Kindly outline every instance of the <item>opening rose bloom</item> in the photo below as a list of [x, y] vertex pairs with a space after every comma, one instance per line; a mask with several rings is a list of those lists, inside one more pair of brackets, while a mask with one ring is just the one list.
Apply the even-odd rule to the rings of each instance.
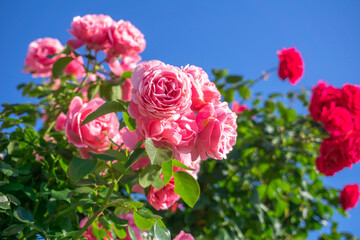
[[294, 85], [298, 82], [303, 75], [304, 69], [304, 63], [299, 51], [296, 50], [296, 48], [291, 48], [285, 49], [284, 47], [284, 49], [277, 51], [278, 56], [280, 61], [279, 63], [278, 72], [279, 77], [283, 80], [287, 79], [288, 77], [290, 82], [293, 86]]
[[197, 115], [196, 119], [199, 129], [199, 133], [196, 142], [194, 146], [193, 155], [193, 159], [199, 157], [203, 160], [207, 159], [207, 155], [215, 159], [221, 160], [222, 159], [226, 159], [228, 153], [232, 150], [232, 146], [236, 143], [237, 131], [237, 122], [236, 124], [237, 115], [229, 109], [228, 104], [225, 102], [218, 104], [208, 104], [201, 109]]
[[165, 210], [172, 206], [174, 203], [180, 199], [180, 196], [175, 193], [174, 190], [175, 186], [174, 179], [172, 176], [172, 178], [168, 184], [162, 188], [158, 190], [152, 186], [150, 186], [149, 191], [147, 195], [147, 199], [150, 204], [157, 210]]
[[183, 231], [182, 231], [173, 239], [176, 240], [194, 240], [194, 239], [192, 235], [188, 233], [186, 233]]
[[68, 44], [72, 49], [76, 49], [80, 47], [85, 44], [91, 49], [100, 50], [107, 48], [108, 40], [108, 32], [111, 27], [115, 24], [114, 20], [109, 16], [100, 14], [96, 15], [97, 14], [89, 14], [82, 17], [78, 16], [74, 17], [71, 26], [72, 29], [68, 31], [77, 39], [72, 39], [68, 40]]
[[109, 31], [110, 48], [107, 52], [107, 58], [110, 59], [119, 55], [129, 55], [136, 54], [141, 52], [145, 50], [146, 42], [144, 36], [137, 28], [128, 21], [120, 20], [112, 26], [112, 27]]
[[191, 80], [189, 76], [178, 68], [170, 65], [166, 65], [159, 61], [149, 61], [138, 65], [135, 69], [131, 79], [133, 87], [132, 92], [132, 101], [129, 107], [129, 112], [132, 117], [136, 119], [142, 116], [152, 119], [165, 120], [177, 120], [191, 105]]
[[359, 192], [359, 185], [355, 184], [351, 185], [349, 184], [344, 187], [344, 188], [340, 193], [339, 202], [345, 211], [350, 209], [356, 206], [358, 202], [360, 193]]
[[56, 39], [52, 38], [40, 38], [30, 43], [27, 54], [25, 60], [25, 71], [31, 73], [35, 77], [50, 77], [52, 73], [52, 67], [54, 63], [59, 57], [48, 58], [47, 56], [56, 54], [60, 52], [64, 48], [60, 41]]
[[92, 121], [83, 126], [80, 125], [88, 115], [105, 103], [101, 98], [95, 98], [85, 104], [80, 97], [75, 97], [70, 104], [65, 124], [65, 132], [69, 142], [74, 144], [76, 147], [80, 148], [80, 151], [83, 157], [86, 157], [86, 152], [91, 151], [101, 153], [109, 149], [110, 143], [109, 138], [114, 139], [119, 133], [119, 123], [116, 114], [114, 113], [107, 114]]

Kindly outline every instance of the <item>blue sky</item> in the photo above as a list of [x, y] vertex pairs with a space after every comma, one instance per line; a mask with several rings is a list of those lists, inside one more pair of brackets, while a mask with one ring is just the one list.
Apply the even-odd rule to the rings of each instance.
[[[123, 19], [130, 21], [144, 33], [148, 46], [141, 55], [144, 60], [157, 59], [176, 66], [191, 64], [203, 67], [209, 74], [212, 68], [227, 68], [233, 74], [241, 74], [248, 78], [256, 78], [265, 70], [277, 65], [278, 61], [276, 51], [281, 48], [294, 46], [301, 51], [305, 64], [305, 76], [296, 87], [281, 81], [274, 75], [267, 81], [257, 85], [255, 91], [263, 91], [267, 93], [277, 91], [286, 91], [303, 86], [309, 89], [320, 79], [326, 80], [331, 84], [339, 87], [346, 83], [359, 84], [360, 57], [360, 1], [338, 1], [334, 0], [312, 1], [292, 1], [280, 0], [276, 1], [258, 0], [237, 1], [233, 0], [223, 1], [167, 1], [163, 0], [151, 1], [98, 1], [94, 0], [80, 1], [0, 1], [0, 27], [1, 31], [0, 46], [0, 66], [1, 74], [0, 102], [22, 102], [26, 101], [16, 89], [17, 84], [35, 80], [22, 72], [23, 63], [29, 42], [44, 37], [58, 38], [64, 45], [71, 35], [67, 32], [74, 16], [92, 13], [100, 13], [109, 15], [115, 20]], [[359, 183], [360, 164], [337, 174], [333, 177], [323, 179], [325, 183], [334, 187], [341, 188], [348, 183]], [[348, 219], [336, 215], [336, 220], [340, 222], [339, 229], [360, 235], [358, 225], [360, 221], [360, 206], [348, 212], [352, 217]], [[311, 235], [310, 239], [316, 237], [318, 233]]]

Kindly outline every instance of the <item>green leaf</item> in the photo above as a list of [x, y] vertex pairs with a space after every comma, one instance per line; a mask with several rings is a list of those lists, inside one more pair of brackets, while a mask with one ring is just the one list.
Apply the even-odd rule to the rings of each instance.
[[20, 205], [21, 203], [19, 199], [13, 195], [11, 194], [7, 194], [7, 199], [8, 197], [9, 201], [16, 205]]
[[129, 212], [129, 208], [124, 207], [120, 206], [122, 207], [117, 207], [114, 212], [115, 212], [116, 215], [119, 216], [123, 215]]
[[72, 180], [75, 181], [77, 181], [84, 177], [90, 173], [94, 170], [97, 164], [97, 161], [98, 160], [89, 158], [90, 159], [82, 159], [77, 157], [73, 159], [69, 165], [67, 172], [68, 177]]
[[129, 225], [128, 228], [127, 227], [129, 234], [130, 238], [133, 240], [137, 240], [137, 238], [133, 230]]
[[114, 228], [114, 229], [116, 236], [120, 238], [120, 239], [124, 239], [127, 235], [127, 232], [126, 227], [119, 227], [115, 225]]
[[153, 220], [145, 218], [139, 215], [139, 214], [135, 212], [133, 213], [134, 221], [135, 223], [138, 228], [142, 230], [148, 230], [152, 227], [156, 220]]
[[53, 64], [52, 73], [53, 78], [55, 78], [55, 79], [60, 77], [63, 71], [72, 60], [74, 60], [74, 58], [70, 57], [62, 57], [64, 58], [60, 58]]
[[173, 172], [173, 161], [168, 161], [161, 164], [161, 166], [164, 180], [164, 184], [165, 186], [170, 182]]
[[121, 78], [126, 79], [131, 78], [133, 72], [131, 71], [124, 71], [126, 72], [122, 73]]
[[8, 227], [4, 230], [3, 229], [2, 235], [5, 236], [9, 236], [19, 233], [24, 227], [24, 225], [22, 224], [15, 224], [17, 225], [12, 225]]
[[124, 227], [128, 225], [128, 221], [119, 217], [115, 215], [113, 214], [115, 213], [111, 213], [110, 215], [109, 213], [109, 219], [114, 223], [116, 227], [120, 227], [118, 228]]
[[133, 165], [144, 152], [146, 150], [143, 148], [138, 148], [133, 151], [133, 152], [130, 156], [128, 161], [126, 162], [125, 167], [127, 169]]
[[104, 153], [102, 154], [97, 154], [92, 152], [88, 152], [89, 155], [93, 157], [101, 160], [110, 161], [117, 160], [117, 156], [112, 155]]
[[250, 203], [254, 205], [260, 204], [261, 200], [260, 202], [260, 197], [258, 192], [257, 189], [258, 188], [253, 188], [250, 198]]
[[99, 84], [91, 84], [88, 89], [87, 94], [89, 95], [87, 95], [89, 100], [93, 99], [98, 92], [99, 92], [100, 86]]
[[27, 223], [31, 222], [30, 223], [34, 221], [34, 219], [31, 213], [23, 208], [22, 207], [18, 207], [14, 213], [14, 215], [19, 221]]
[[159, 225], [158, 220], [155, 224], [154, 229], [155, 236], [157, 240], [171, 240], [170, 231], [166, 228]]
[[122, 112], [126, 111], [127, 106], [125, 103], [124, 105], [124, 101], [118, 100], [114, 101], [110, 101], [106, 102], [96, 110], [88, 115], [84, 120], [81, 125], [82, 126], [100, 117], [109, 113], [116, 112]]
[[223, 78], [227, 75], [228, 71], [227, 69], [213, 69], [212, 72], [215, 77], [215, 81], [219, 80], [219, 79]]
[[64, 189], [60, 191], [52, 190], [51, 189], [51, 194], [55, 199], [62, 200], [66, 200], [68, 198], [68, 194], [72, 191], [68, 189]]
[[122, 89], [120, 85], [115, 85], [109, 84], [105, 82], [103, 82], [100, 87], [100, 93], [103, 98], [104, 96], [106, 100], [110, 101], [114, 101], [122, 98]]
[[185, 203], [191, 207], [193, 207], [197, 201], [200, 195], [200, 188], [198, 183], [189, 173], [182, 171], [178, 171], [173, 173], [175, 183], [175, 187], [174, 191], [183, 199]]
[[144, 143], [145, 143], [145, 148], [148, 155], [152, 164], [160, 164], [167, 161], [171, 160], [173, 155], [172, 150], [168, 147], [155, 147], [154, 143], [153, 142], [150, 138], [147, 138]]
[[164, 185], [164, 183], [161, 177], [161, 167], [156, 165], [149, 165], [145, 167], [139, 175], [139, 184], [144, 188], [145, 188], [151, 185], [155, 187], [157, 189], [161, 189]]
[[240, 96], [244, 99], [249, 99], [251, 96], [251, 92], [250, 88], [244, 85], [243, 85], [239, 87], [239, 92]]
[[80, 187], [75, 189], [74, 192], [77, 193], [81, 193], [79, 194], [85, 193], [89, 193], [94, 192], [94, 189], [89, 187], [83, 186], [85, 187]]
[[3, 209], [10, 209], [10, 202], [7, 197], [6, 195], [0, 195], [0, 208]]
[[104, 154], [113, 155], [111, 156], [116, 156], [116, 160], [118, 160], [120, 162], [125, 162], [127, 159], [124, 153], [117, 151], [113, 149], [110, 149], [106, 151], [105, 150]]
[[193, 169], [188, 167], [184, 164], [178, 160], [176, 159], [172, 159], [172, 164], [173, 166], [181, 168], [187, 170], [195, 170]]
[[229, 83], [235, 83], [243, 81], [243, 77], [241, 76], [230, 75], [226, 77], [226, 82]]
[[130, 117], [128, 113], [127, 112], [123, 112], [123, 118], [124, 122], [129, 129], [130, 131], [134, 131], [136, 128], [136, 120]]

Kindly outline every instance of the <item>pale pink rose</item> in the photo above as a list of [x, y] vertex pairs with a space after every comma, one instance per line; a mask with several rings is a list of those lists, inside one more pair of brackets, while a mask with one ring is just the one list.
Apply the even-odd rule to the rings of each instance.
[[130, 55], [142, 52], [145, 48], [146, 44], [143, 34], [134, 26], [128, 21], [120, 20], [112, 26], [112, 27], [109, 31], [110, 48], [107, 52], [108, 56], [117, 56], [121, 54], [124, 55]]
[[67, 118], [65, 124], [65, 132], [69, 142], [74, 144], [77, 148], [86, 148], [86, 150], [91, 151], [98, 153], [101, 153], [109, 149], [110, 143], [109, 138], [114, 138], [118, 133], [119, 123], [116, 114], [114, 113], [107, 114], [96, 119], [92, 121], [81, 127], [80, 126], [84, 119], [92, 112], [93, 112], [103, 104], [105, 103], [104, 100], [97, 98], [93, 99], [87, 103], [84, 103], [80, 97], [76, 97], [70, 102], [69, 110], [67, 114]]
[[[131, 238], [129, 234], [128, 228], [130, 227], [134, 232], [136, 236], [137, 240], [147, 240], [143, 238], [142, 238], [140, 234], [141, 230], [137, 227], [134, 220], [133, 215], [131, 212], [129, 212], [121, 216], [119, 216], [120, 218], [128, 220], [127, 232], [127, 236], [122, 240], [131, 240]], [[148, 231], [144, 231], [142, 232], [146, 232]]]
[[[93, 227], [91, 224], [83, 236], [83, 237], [88, 239], [89, 240], [97, 240], [97, 239], [92, 232]], [[108, 236], [106, 236], [105, 235], [104, 240], [113, 240], [112, 233], [110, 231], [106, 231]], [[88, 220], [87, 216], [80, 221], [80, 228], [83, 228]], [[98, 224], [99, 229], [103, 228], [99, 221]]]
[[217, 88], [215, 84], [210, 81], [208, 76], [206, 72], [201, 68], [192, 65], [190, 66], [188, 65], [181, 70], [190, 75], [194, 79], [191, 81], [192, 87], [191, 86], [192, 94], [192, 103], [191, 108], [195, 111], [200, 110], [207, 103], [217, 103], [220, 101], [221, 95]]
[[119, 132], [117, 136], [113, 139], [118, 145], [124, 144], [124, 146], [123, 147], [129, 150], [132, 150], [141, 139], [140, 138], [137, 134], [136, 131], [132, 131], [132, 133], [127, 127], [123, 127]]
[[194, 240], [194, 239], [192, 235], [188, 233], [186, 233], [183, 231], [182, 231], [173, 239], [176, 240]]
[[131, 170], [135, 171], [136, 170], [140, 170], [138, 169], [144, 168], [151, 163], [149, 158], [147, 157], [143, 157], [139, 158], [131, 167]]
[[100, 14], [96, 15], [97, 14], [90, 14], [82, 17], [78, 16], [73, 18], [73, 22], [71, 24], [72, 29], [69, 32], [77, 39], [70, 39], [67, 43], [72, 49], [76, 49], [80, 47], [85, 44], [91, 49], [100, 50], [107, 48], [108, 40], [108, 32], [114, 23], [115, 24], [114, 20], [109, 16]]
[[174, 203], [180, 199], [180, 196], [175, 193], [174, 190], [175, 186], [174, 182], [174, 178], [172, 176], [172, 178], [168, 184], [159, 190], [158, 190], [152, 186], [149, 187], [149, 190], [147, 195], [147, 199], [150, 204], [157, 210], [165, 210], [172, 206]]
[[216, 105], [212, 104], [208, 104], [201, 109], [197, 115], [197, 122], [200, 129], [194, 149], [193, 154], [193, 158], [195, 158], [199, 155], [202, 160], [207, 159], [207, 155], [215, 159], [221, 160], [222, 159], [226, 159], [228, 153], [232, 150], [232, 146], [236, 143], [237, 131], [237, 125], [236, 121], [237, 115], [229, 109], [228, 104], [225, 102]]
[[139, 117], [137, 120], [137, 132], [139, 136], [143, 139], [150, 138], [154, 141], [155, 145], [159, 147], [163, 146], [167, 146], [177, 151], [184, 153], [189, 153], [192, 149], [195, 142], [198, 131], [198, 127], [196, 121], [196, 115], [191, 111], [189, 111], [174, 121], [162, 120], [151, 119], [146, 117]]
[[65, 129], [65, 127], [66, 115], [62, 112], [61, 112], [57, 119], [55, 123], [54, 129], [57, 131], [60, 131]]
[[232, 102], [232, 106], [231, 110], [236, 113], [238, 114], [241, 113], [247, 109], [247, 106], [244, 104], [240, 104], [239, 102], [235, 101]]
[[116, 58], [111, 58], [107, 61], [110, 69], [114, 74], [119, 76], [123, 74], [124, 72], [129, 71], [133, 71], [136, 67], [139, 61], [140, 62], [142, 57], [136, 54], [131, 54], [133, 55], [126, 55], [122, 56], [121, 60], [121, 64]]
[[0, 159], [4, 159], [4, 157], [5, 155], [1, 153], [0, 155]]
[[170, 65], [165, 65], [157, 61], [153, 62], [140, 64], [134, 71], [132, 78], [133, 89], [132, 90], [132, 103], [129, 107], [129, 114], [135, 113], [132, 117], [136, 119], [138, 114], [152, 119], [165, 120], [177, 120], [180, 116], [182, 114], [187, 111], [191, 105], [191, 80], [189, 76], [178, 68]]
[[52, 89], [53, 90], [58, 90], [60, 88], [61, 84], [61, 80], [59, 79], [53, 79], [53, 82], [50, 81], [49, 83], [53, 85], [51, 87]]
[[54, 63], [60, 56], [49, 58], [46, 56], [56, 54], [60, 52], [64, 48], [60, 41], [56, 39], [50, 38], [40, 38], [30, 43], [27, 54], [25, 60], [25, 71], [31, 73], [33, 77], [50, 77], [52, 74], [52, 67]]
[[122, 93], [122, 98], [120, 98], [124, 101], [131, 101], [131, 96], [132, 86], [131, 79], [125, 79], [125, 82], [121, 85]]
[[77, 78], [82, 78], [86, 76], [86, 75], [84, 67], [84, 62], [82, 57], [80, 56], [76, 57], [72, 52], [71, 56], [75, 59], [69, 63], [64, 70], [64, 73], [70, 75], [74, 75], [76, 79]]

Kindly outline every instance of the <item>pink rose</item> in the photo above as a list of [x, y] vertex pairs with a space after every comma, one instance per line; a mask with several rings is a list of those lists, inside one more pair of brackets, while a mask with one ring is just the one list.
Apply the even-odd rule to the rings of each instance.
[[53, 55], [59, 53], [64, 48], [59, 40], [51, 38], [40, 38], [30, 43], [27, 54], [25, 60], [25, 64], [26, 68], [25, 71], [32, 73], [32, 77], [50, 77], [52, 74], [52, 67], [54, 63], [59, 57], [59, 56], [51, 58], [46, 57], [49, 55]]
[[142, 168], [144, 168], [151, 163], [149, 158], [147, 157], [143, 157], [139, 158], [131, 167], [131, 170], [135, 171], [138, 170]]
[[137, 120], [137, 133], [142, 139], [151, 138], [154, 142], [157, 147], [166, 146], [171, 147], [174, 151], [178, 151], [184, 153], [189, 153], [192, 149], [197, 135], [198, 127], [196, 121], [195, 122], [196, 116], [192, 111], [187, 111], [189, 112], [185, 113], [175, 121], [160, 120], [145, 118], [147, 117], [139, 117]]
[[62, 111], [58, 117], [55, 123], [54, 129], [57, 131], [60, 131], [65, 129], [65, 126], [66, 116]]
[[316, 161], [316, 165], [319, 172], [324, 174], [327, 176], [333, 176], [336, 172], [340, 171], [346, 167], [351, 167], [352, 162], [344, 155], [343, 146], [344, 142], [341, 138], [331, 137], [324, 140], [320, 148], [320, 153]]
[[[128, 228], [130, 227], [134, 232], [136, 236], [137, 240], [146, 240], [142, 238], [140, 234], [141, 230], [137, 227], [134, 220], [133, 215], [131, 212], [129, 212], [121, 216], [119, 216], [120, 218], [128, 220], [127, 232], [127, 236], [122, 240], [131, 240], [131, 238], [129, 234]], [[148, 231], [144, 231], [142, 232], [146, 232]]]
[[190, 234], [186, 233], [183, 231], [182, 231], [173, 239], [176, 240], [194, 240], [193, 236]]
[[207, 103], [217, 103], [220, 101], [221, 95], [217, 88], [215, 84], [210, 81], [206, 72], [202, 69], [198, 67], [191, 65], [193, 66], [187, 66], [181, 70], [188, 74], [192, 77], [191, 85], [192, 95], [192, 103], [191, 108], [195, 111], [199, 110]]
[[82, 57], [80, 56], [76, 57], [72, 52], [71, 56], [75, 59], [69, 63], [64, 70], [64, 73], [70, 75], [74, 75], [76, 79], [77, 78], [82, 78], [86, 76], [85, 70], [83, 64], [84, 66], [84, 62]]
[[132, 103], [129, 107], [129, 112], [132, 117], [136, 119], [141, 115], [153, 119], [164, 120], [162, 119], [174, 120], [178, 119], [180, 115], [187, 111], [191, 104], [191, 80], [188, 75], [176, 67], [169, 65], [164, 65], [163, 63], [156, 61], [152, 61], [147, 63], [143, 63], [136, 67], [132, 76], [132, 82], [133, 86], [132, 93]]
[[210, 103], [205, 106], [201, 109], [197, 115], [196, 121], [199, 127], [199, 133], [196, 141], [195, 146], [193, 153], [193, 159], [199, 156], [203, 160], [207, 159], [207, 155], [215, 159], [221, 160], [222, 159], [226, 159], [228, 153], [232, 150], [232, 146], [236, 143], [237, 131], [237, 122], [236, 124], [237, 115], [229, 109], [228, 104], [226, 102], [214, 105]]
[[69, 32], [77, 39], [72, 39], [68, 40], [67, 44], [73, 48], [71, 49], [76, 49], [80, 47], [85, 44], [92, 49], [98, 50], [102, 50], [106, 48], [108, 43], [108, 32], [112, 25], [115, 24], [114, 20], [110, 16], [99, 14], [100, 15], [90, 14], [82, 17], [78, 16], [73, 18], [73, 22], [71, 24], [71, 29]]
[[200, 167], [201, 159], [199, 158], [195, 160], [192, 159], [191, 153], [185, 154], [174, 152], [174, 158], [178, 160], [184, 164], [186, 166], [193, 169], [194, 170], [185, 170], [179, 167], [174, 166], [173, 169], [174, 172], [179, 171], [185, 171], [191, 175], [196, 179], [197, 179], [197, 176], [200, 170]]
[[322, 112], [325, 106], [329, 108], [332, 104], [335, 104], [335, 106], [342, 106], [341, 102], [341, 98], [342, 94], [341, 90], [332, 86], [329, 86], [324, 82], [320, 80], [316, 86], [312, 88], [312, 95], [310, 103], [309, 110], [311, 117], [316, 121], [318, 121], [323, 122], [322, 117]]
[[332, 135], [337, 136], [345, 135], [350, 131], [354, 129], [354, 125], [352, 115], [346, 108], [340, 107], [335, 106], [335, 103], [331, 103], [333, 104], [329, 107], [324, 107], [322, 112], [321, 115], [322, 123], [324, 124], [324, 128]]
[[359, 116], [360, 114], [360, 87], [359, 85], [355, 85], [345, 84], [342, 89], [342, 98], [344, 99], [344, 103], [347, 108], [351, 113], [356, 115]]
[[74, 144], [77, 148], [86, 148], [82, 150], [82, 152], [91, 151], [101, 153], [109, 149], [110, 143], [109, 138], [114, 138], [118, 133], [119, 123], [116, 114], [114, 113], [107, 114], [96, 119], [92, 121], [81, 127], [80, 126], [83, 121], [90, 113], [94, 111], [103, 104], [104, 104], [104, 100], [97, 98], [93, 99], [87, 103], [83, 103], [83, 101], [80, 97], [76, 97], [70, 102], [69, 110], [67, 114], [67, 118], [65, 124], [65, 132], [69, 142]]
[[238, 114], [241, 113], [247, 109], [247, 106], [244, 104], [240, 104], [239, 102], [235, 101], [232, 102], [232, 106], [231, 110], [236, 113]]
[[128, 71], [132, 71], [136, 68], [137, 64], [137, 63], [141, 61], [141, 56], [140, 56], [136, 54], [131, 54], [133, 55], [126, 55], [122, 56], [121, 60], [121, 64], [116, 58], [111, 58], [107, 60], [110, 69], [114, 74], [119, 76], [123, 74], [124, 72]]
[[159, 209], [165, 210], [172, 206], [174, 203], [180, 199], [180, 196], [175, 193], [174, 190], [175, 186], [174, 182], [174, 178], [172, 178], [168, 184], [159, 190], [158, 190], [152, 186], [149, 187], [149, 190], [147, 195], [147, 199], [150, 204], [157, 210], [161, 210]]
[[[97, 239], [92, 232], [93, 227], [91, 224], [83, 236], [83, 237], [88, 239], [89, 240], [97, 240]], [[80, 221], [80, 228], [83, 228], [88, 220], [87, 216]], [[113, 234], [109, 231], [106, 231], [108, 236], [107, 236], [103, 239], [108, 240], [113, 240], [112, 235]], [[99, 221], [98, 224], [99, 229], [103, 228]]]
[[134, 26], [128, 21], [121, 20], [116, 23], [113, 26], [109, 31], [109, 37], [111, 46], [107, 54], [111, 56], [117, 56], [121, 54], [124, 55], [130, 55], [142, 52], [145, 48], [146, 44], [143, 34]]

